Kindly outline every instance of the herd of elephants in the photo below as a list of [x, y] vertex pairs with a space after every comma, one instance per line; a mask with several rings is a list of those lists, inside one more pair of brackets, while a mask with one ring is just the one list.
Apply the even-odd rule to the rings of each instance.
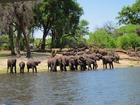
[[[119, 63], [120, 56], [115, 52], [107, 52], [109, 51], [102, 49], [98, 49], [100, 50], [96, 50], [96, 52], [85, 51], [83, 52], [76, 52], [76, 53], [72, 51], [67, 52], [63, 53], [62, 54], [61, 56], [57, 56], [55, 50], [52, 54], [50, 58], [48, 58], [47, 62], [48, 70], [51, 71], [55, 72], [58, 71], [58, 66], [60, 71], [65, 71], [69, 70], [71, 71], [82, 70], [80, 71], [89, 70], [94, 70], [98, 68], [98, 64], [97, 61], [102, 60], [103, 68], [103, 69], [107, 69], [107, 65], [109, 65], [109, 68], [112, 69], [114, 68], [113, 63], [114, 62]], [[42, 61], [28, 60], [26, 64], [24, 63], [26, 62], [21, 61], [19, 64], [20, 69], [20, 73], [24, 73], [24, 69], [26, 65], [27, 67], [27, 72], [29, 72], [29, 69], [32, 69], [33, 74], [34, 72], [37, 73], [37, 67], [41, 62]], [[7, 74], [10, 67], [10, 73], [16, 73], [16, 65], [17, 59], [15, 58], [9, 58], [7, 61]]]

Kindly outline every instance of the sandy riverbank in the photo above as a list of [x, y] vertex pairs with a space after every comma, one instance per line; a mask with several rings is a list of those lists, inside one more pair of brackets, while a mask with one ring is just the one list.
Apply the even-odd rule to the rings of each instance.
[[[118, 53], [120, 57], [120, 63], [114, 63], [114, 68], [120, 68], [129, 67], [133, 67], [140, 66], [140, 60], [134, 60], [136, 59], [140, 59], [140, 58], [130, 57], [126, 54], [122, 53]], [[42, 63], [38, 65], [40, 66], [36, 67], [38, 68], [38, 72], [43, 72], [48, 71], [47, 68], [47, 59], [49, 58], [50, 54], [51, 53], [40, 53], [42, 54], [38, 53], [34, 53], [33, 56], [34, 57], [29, 59], [40, 60], [41, 62]], [[6, 57], [1, 57], [0, 60], [0, 74], [6, 73], [7, 62], [7, 58], [12, 57], [10, 56]], [[19, 67], [18, 65], [20, 61], [24, 61], [26, 63], [28, 60], [24, 55], [19, 58], [15, 58], [17, 59], [17, 71], [19, 74]], [[100, 61], [96, 62], [98, 63], [98, 69], [102, 69], [103, 68], [101, 59]], [[27, 68], [25, 66], [25, 72], [27, 72]]]

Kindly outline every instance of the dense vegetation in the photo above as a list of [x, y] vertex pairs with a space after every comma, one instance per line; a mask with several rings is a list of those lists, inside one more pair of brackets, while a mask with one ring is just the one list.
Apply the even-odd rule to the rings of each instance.
[[[140, 0], [136, 0], [136, 2], [131, 6], [127, 6], [123, 7], [116, 18], [118, 20], [118, 24], [123, 26], [116, 27], [112, 24], [108, 23], [102, 27], [98, 28], [93, 32], [89, 32], [88, 27], [88, 22], [85, 20], [80, 20], [80, 18], [84, 12], [82, 8], [75, 0], [60, 0], [62, 1], [54, 0], [45, 0], [37, 2], [29, 1], [24, 2], [4, 3], [0, 3], [0, 50], [11, 50], [11, 54], [20, 56], [20, 50], [23, 50], [27, 52], [27, 57], [31, 57], [31, 49], [38, 49], [43, 51], [49, 48], [61, 48], [70, 47], [74, 48], [86, 46], [96, 48], [118, 48], [125, 49], [132, 48], [135, 50], [140, 50]], [[39, 35], [43, 38], [37, 39], [34, 38], [33, 34], [36, 29], [39, 29], [43, 31], [43, 35]]]

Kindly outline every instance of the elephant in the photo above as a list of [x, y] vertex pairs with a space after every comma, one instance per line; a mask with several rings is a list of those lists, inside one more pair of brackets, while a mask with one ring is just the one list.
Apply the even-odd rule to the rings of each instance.
[[39, 65], [38, 64], [42, 63], [39, 61], [30, 60], [28, 61], [27, 62], [26, 66], [27, 64], [27, 69], [29, 73], [29, 69], [32, 68], [32, 72], [34, 73], [34, 69], [35, 69], [35, 73], [37, 73], [37, 67], [35, 67]]
[[[57, 72], [57, 66], [60, 66], [60, 70], [63, 71], [62, 64], [62, 58], [59, 56], [54, 56], [56, 57], [52, 57], [48, 59], [48, 70], [55, 72]], [[50, 68], [50, 69], [49, 70], [49, 68]]]
[[69, 66], [70, 62], [69, 64], [69, 60], [71, 59], [71, 56], [63, 56], [61, 57], [62, 61], [62, 71], [67, 71], [67, 68], [65, 67]]
[[24, 73], [24, 70], [25, 64], [22, 60], [19, 64], [20, 69], [20, 73]]
[[98, 60], [102, 59], [102, 55], [101, 54], [97, 54], [93, 53], [94, 54], [90, 54], [85, 57], [92, 59], [96, 61], [100, 61]]
[[102, 57], [103, 65], [103, 69], [107, 69], [107, 64], [109, 64], [110, 69], [113, 69], [114, 67], [113, 62], [115, 59], [115, 57], [108, 55]]
[[118, 63], [119, 63], [120, 57], [116, 52], [113, 56], [115, 57], [115, 62]]
[[119, 53], [114, 52], [110, 52], [109, 54], [108, 52], [108, 55], [113, 56], [115, 58], [114, 61], [115, 63], [119, 63], [120, 57], [118, 54]]
[[106, 49], [99, 49], [95, 51], [97, 55], [98, 54], [101, 54], [103, 56], [107, 55], [107, 53], [108, 53]]
[[69, 70], [72, 71], [78, 70], [78, 64], [77, 59], [78, 61], [78, 56], [76, 55], [74, 56], [64, 56], [60, 57], [62, 58], [62, 66], [64, 71], [67, 71], [66, 66], [69, 66]]
[[[88, 58], [86, 59], [86, 63], [88, 66], [88, 70], [92, 70], [97, 69], [98, 66], [96, 61], [92, 59]], [[92, 65], [93, 65], [93, 66], [92, 67]]]
[[69, 67], [70, 71], [75, 71], [75, 61], [72, 57], [70, 60], [69, 58]]
[[79, 56], [78, 60], [77, 60], [79, 67], [80, 65], [80, 70], [83, 71], [87, 69], [86, 65], [86, 61], [84, 57], [83, 56]]
[[7, 74], [10, 67], [10, 73], [13, 73], [13, 66], [16, 74], [16, 61], [18, 61], [14, 58], [9, 58], [7, 61]]
[[97, 68], [98, 66], [96, 61], [101, 59], [96, 55], [98, 54], [84, 54], [82, 55], [86, 62], [87, 67], [88, 65], [88, 70], [98, 69]]

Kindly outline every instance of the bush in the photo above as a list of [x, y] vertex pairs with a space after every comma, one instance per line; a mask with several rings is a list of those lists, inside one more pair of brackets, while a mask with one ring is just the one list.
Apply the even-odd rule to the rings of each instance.
[[112, 36], [105, 31], [106, 30], [100, 29], [102, 30], [98, 30], [95, 32], [90, 34], [90, 36], [88, 40], [87, 41], [88, 44], [90, 45], [94, 44], [92, 45], [96, 45], [104, 48], [116, 48], [116, 43], [115, 38], [112, 37], [114, 36]]
[[4, 36], [0, 36], [0, 49], [3, 50], [9, 50], [10, 48], [9, 38], [8, 35], [2, 35]]
[[130, 34], [124, 35], [117, 38], [117, 47], [121, 48], [126, 50], [127, 49], [131, 47], [131, 48], [135, 49], [140, 47], [140, 37], [135, 34], [136, 33], [132, 33]]

